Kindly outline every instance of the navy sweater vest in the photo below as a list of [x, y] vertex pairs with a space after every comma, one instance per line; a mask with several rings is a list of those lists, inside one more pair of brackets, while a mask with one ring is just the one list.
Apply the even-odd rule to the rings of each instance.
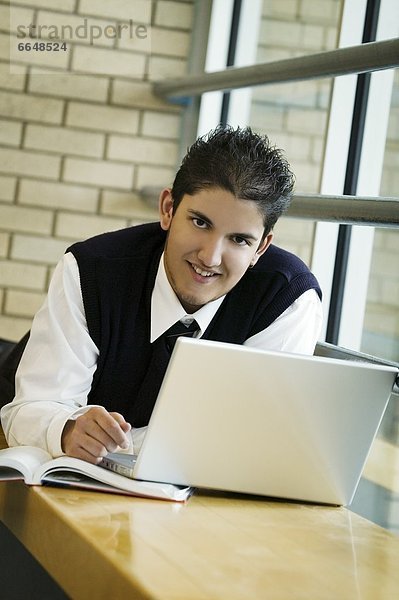
[[[83, 300], [89, 333], [99, 349], [99, 358], [88, 402], [103, 405], [107, 410], [120, 412], [135, 427], [147, 425], [156, 397], [148, 398], [148, 404], [144, 412], [135, 402], [149, 365], [152, 349], [150, 342], [150, 313], [151, 297], [159, 262], [167, 235], [156, 222], [100, 235], [69, 247], [78, 262]], [[203, 336], [206, 339], [242, 344], [246, 339], [266, 328], [292, 304], [301, 294], [310, 289], [314, 289], [321, 295], [317, 280], [302, 261], [291, 253], [272, 245], [253, 268], [248, 270], [239, 282], [227, 295]], [[156, 391], [162, 382], [157, 382]]]

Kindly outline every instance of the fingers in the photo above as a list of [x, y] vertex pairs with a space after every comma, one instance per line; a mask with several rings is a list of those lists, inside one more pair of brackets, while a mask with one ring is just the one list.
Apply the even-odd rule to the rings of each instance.
[[124, 417], [119, 413], [115, 412], [110, 412], [109, 414], [115, 419], [125, 433], [129, 432], [131, 429], [131, 425], [125, 421]]
[[127, 449], [130, 444], [129, 439], [126, 434], [130, 431], [131, 427], [119, 413], [110, 413], [102, 407], [94, 407], [74, 420], [68, 421], [62, 434], [62, 446], [63, 450], [67, 455], [82, 459], [95, 464], [100, 462], [101, 458], [109, 452], [115, 452], [119, 447]]

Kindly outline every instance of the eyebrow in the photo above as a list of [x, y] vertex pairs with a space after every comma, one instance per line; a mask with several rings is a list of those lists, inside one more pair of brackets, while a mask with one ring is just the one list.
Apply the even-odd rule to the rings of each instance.
[[[188, 211], [187, 212], [193, 216], [198, 218], [209, 224], [209, 225], [213, 226], [211, 219], [199, 211], [188, 209]], [[244, 233], [234, 232], [229, 235], [231, 236], [235, 236], [254, 241], [258, 241], [258, 238], [251, 233]]]

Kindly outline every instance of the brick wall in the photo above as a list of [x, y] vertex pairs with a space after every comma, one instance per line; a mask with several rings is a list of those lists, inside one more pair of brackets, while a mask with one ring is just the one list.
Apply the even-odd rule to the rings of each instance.
[[[193, 14], [193, 0], [112, 0], [12, 0], [10, 13], [8, 2], [0, 1], [0, 337], [18, 339], [30, 326], [31, 318], [43, 301], [54, 266], [72, 241], [158, 217], [139, 196], [140, 189], [148, 184], [162, 187], [171, 183], [178, 160], [181, 112], [179, 107], [161, 101], [151, 93], [151, 81], [163, 77], [172, 77], [186, 73]], [[101, 28], [102, 35], [91, 44], [89, 36], [67, 40], [67, 51], [19, 51], [16, 44], [33, 40], [17, 37], [19, 26], [25, 28], [32, 23], [41, 28], [51, 42], [50, 33], [67, 25], [75, 29], [86, 22], [90, 26]], [[131, 23], [146, 26], [147, 38], [130, 35], [135, 29], [119, 28], [124, 35], [116, 36], [117, 26]]]

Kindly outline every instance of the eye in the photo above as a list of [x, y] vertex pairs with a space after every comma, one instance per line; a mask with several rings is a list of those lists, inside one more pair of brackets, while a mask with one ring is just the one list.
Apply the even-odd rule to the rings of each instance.
[[242, 246], [249, 246], [251, 245], [249, 241], [246, 239], [240, 236], [236, 236], [238, 235], [232, 237], [232, 241], [237, 245]]
[[208, 227], [208, 223], [204, 220], [198, 217], [196, 217], [192, 219], [193, 224], [197, 227], [201, 229], [205, 229]]

